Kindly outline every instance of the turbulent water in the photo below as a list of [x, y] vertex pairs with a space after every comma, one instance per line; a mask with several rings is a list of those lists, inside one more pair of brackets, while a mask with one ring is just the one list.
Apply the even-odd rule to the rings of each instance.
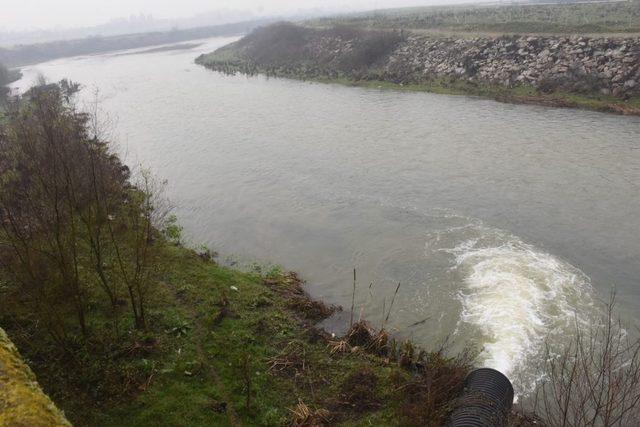
[[[41, 73], [51, 81], [67, 77], [86, 85], [80, 102], [91, 101], [97, 88], [102, 109], [129, 165], [141, 162], [170, 183], [167, 188], [191, 242], [210, 245], [228, 262], [281, 264], [302, 274], [312, 295], [346, 307], [350, 306], [352, 269], [358, 268], [357, 312], [378, 325], [391, 307], [390, 327], [430, 348], [449, 338], [454, 351], [470, 344], [483, 350], [478, 363], [507, 372], [521, 393], [531, 388], [539, 374], [533, 367], [547, 341], [556, 347], [566, 340], [575, 322], [589, 321], [599, 300], [616, 285], [624, 318], [633, 322], [640, 305], [640, 244], [637, 237], [640, 230], [640, 118], [531, 106], [515, 106], [475, 98], [361, 89], [259, 77], [223, 76], [192, 64], [195, 57], [231, 40], [214, 38], [193, 49], [127, 55], [115, 54], [59, 60], [27, 68], [15, 89], [25, 89]], [[391, 302], [397, 283], [402, 283], [392, 307]]]
[[[485, 365], [495, 368], [511, 377], [518, 375], [520, 391], [532, 390], [540, 373], [523, 371], [523, 367], [533, 363], [547, 340], [557, 341], [566, 338], [566, 333], [574, 328], [576, 321], [582, 324], [589, 322], [597, 308], [594, 304], [592, 289], [587, 276], [572, 265], [538, 249], [515, 236], [498, 229], [490, 228], [476, 222], [471, 221], [465, 225], [434, 232], [427, 244], [427, 257], [432, 250], [441, 251], [451, 255], [453, 268], [464, 283], [458, 294], [462, 307], [459, 323], [475, 325], [481, 335], [480, 342], [484, 349], [483, 360]], [[441, 244], [442, 240], [457, 243], [453, 248]]]

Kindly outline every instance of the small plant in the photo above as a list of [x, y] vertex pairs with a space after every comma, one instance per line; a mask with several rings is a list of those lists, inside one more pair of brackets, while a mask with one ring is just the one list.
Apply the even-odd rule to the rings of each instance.
[[410, 368], [414, 361], [415, 347], [411, 341], [406, 341], [402, 347], [400, 351], [400, 357], [399, 362], [400, 366], [406, 368]]
[[265, 295], [261, 295], [257, 297], [251, 302], [251, 306], [255, 308], [267, 307], [273, 305], [273, 300], [268, 297], [268, 296]]
[[217, 258], [219, 254], [215, 251], [214, 251], [204, 244], [199, 246], [196, 250], [196, 252], [200, 258], [204, 260], [209, 262], [214, 261], [216, 257]]
[[253, 391], [253, 383], [251, 373], [251, 362], [249, 354], [245, 354], [242, 365], [242, 378], [244, 383], [245, 399], [245, 405], [247, 410], [251, 411], [252, 407]]
[[183, 227], [179, 225], [177, 216], [172, 214], [166, 220], [165, 226], [162, 231], [164, 236], [171, 242], [175, 244], [181, 244], [183, 229]]
[[191, 328], [191, 325], [186, 321], [182, 320], [178, 320], [177, 324], [166, 332], [176, 336], [177, 337], [181, 337], [186, 336], [189, 332]]
[[264, 277], [269, 280], [276, 280], [282, 277], [284, 273], [282, 267], [275, 265], [277, 266], [272, 266], [267, 272]]

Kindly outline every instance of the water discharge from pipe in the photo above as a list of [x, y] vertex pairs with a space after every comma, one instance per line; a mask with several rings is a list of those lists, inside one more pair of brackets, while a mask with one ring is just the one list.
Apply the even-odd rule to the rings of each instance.
[[477, 339], [477, 345], [482, 348], [478, 365], [493, 368], [505, 374], [513, 381], [517, 396], [533, 391], [541, 373], [534, 366], [539, 360], [547, 343], [552, 348], [559, 347], [566, 338], [574, 333], [576, 322], [586, 324], [595, 312], [593, 291], [588, 277], [572, 265], [504, 231], [485, 226], [476, 221], [462, 226], [449, 228], [432, 234], [428, 242], [428, 249], [446, 253], [450, 256], [451, 268], [462, 283], [457, 295], [462, 307], [458, 328], [472, 328]]

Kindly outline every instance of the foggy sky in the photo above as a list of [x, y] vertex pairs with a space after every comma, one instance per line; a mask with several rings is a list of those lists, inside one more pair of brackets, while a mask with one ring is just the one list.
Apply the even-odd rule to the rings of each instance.
[[152, 14], [154, 19], [183, 18], [223, 9], [248, 11], [258, 16], [288, 15], [317, 9], [330, 13], [338, 10], [349, 11], [395, 7], [448, 3], [453, 1], [439, 0], [267, 0], [90, 0], [0, 0], [0, 30], [24, 30], [83, 27], [94, 26], [119, 18], [126, 18], [131, 15]]

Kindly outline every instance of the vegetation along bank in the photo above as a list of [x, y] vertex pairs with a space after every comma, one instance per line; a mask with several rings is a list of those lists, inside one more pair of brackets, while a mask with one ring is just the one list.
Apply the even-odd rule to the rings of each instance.
[[426, 353], [408, 342], [395, 342], [379, 324], [377, 328], [354, 320], [346, 337], [333, 337], [313, 326], [337, 309], [307, 298], [300, 278], [276, 268], [267, 271], [241, 272], [217, 265], [209, 250], [190, 250], [180, 245], [181, 231], [162, 197], [161, 189], [147, 172], [131, 172], [113, 152], [111, 143], [102, 136], [96, 116], [76, 109], [73, 100], [79, 86], [67, 81], [33, 88], [20, 98], [11, 100], [0, 118], [0, 326], [11, 340], [0, 329], [0, 425], [68, 425], [63, 417], [38, 390], [34, 377], [22, 362], [27, 361], [43, 389], [75, 426], [217, 425], [393, 425], [399, 420], [408, 425], [442, 425], [451, 411], [473, 360], [471, 353], [448, 357], [443, 349]]
[[[37, 377], [38, 383], [71, 423], [78, 426], [218, 425], [283, 426], [361, 425], [442, 426], [458, 405], [464, 381], [474, 364], [474, 349], [452, 355], [436, 342], [427, 352], [408, 342], [395, 340], [385, 327], [397, 309], [394, 296], [384, 310], [382, 324], [371, 325], [357, 318], [360, 307], [350, 307], [351, 318], [346, 335], [333, 337], [315, 326], [337, 309], [309, 299], [298, 276], [275, 268], [242, 273], [217, 264], [211, 250], [191, 250], [181, 245], [181, 230], [162, 195], [162, 188], [147, 171], [132, 171], [119, 160], [93, 112], [77, 110], [73, 100], [79, 87], [70, 81], [34, 87], [19, 99], [10, 99], [0, 119], [0, 325], [13, 344], [0, 335], [0, 416], [24, 425], [53, 424], [45, 417], [56, 417], [60, 426], [67, 422], [41, 395], [38, 404], [45, 412], [33, 412], [34, 378], [22, 364], [13, 343]], [[638, 417], [640, 394], [640, 341], [630, 342], [609, 310], [602, 327], [580, 333], [555, 357], [543, 357], [539, 402], [534, 415], [511, 414], [510, 425], [530, 425], [534, 417], [548, 425], [563, 425], [557, 421], [569, 416], [573, 425], [627, 425]], [[354, 293], [360, 291], [354, 276]]]
[[2, 106], [6, 100], [8, 96], [10, 91], [7, 85], [14, 81], [18, 80], [21, 76], [20, 71], [16, 70], [12, 70], [8, 69], [5, 65], [0, 62], [0, 106]]
[[230, 73], [262, 73], [268, 75], [378, 87], [485, 96], [502, 101], [540, 104], [553, 106], [585, 108], [627, 114], [640, 114], [640, 38], [558, 36], [546, 35], [526, 36], [510, 35], [475, 37], [444, 37], [398, 30], [363, 29], [358, 27], [339, 25], [329, 28], [306, 27], [288, 23], [279, 23], [256, 30], [239, 41], [197, 58], [196, 62], [214, 70]]

